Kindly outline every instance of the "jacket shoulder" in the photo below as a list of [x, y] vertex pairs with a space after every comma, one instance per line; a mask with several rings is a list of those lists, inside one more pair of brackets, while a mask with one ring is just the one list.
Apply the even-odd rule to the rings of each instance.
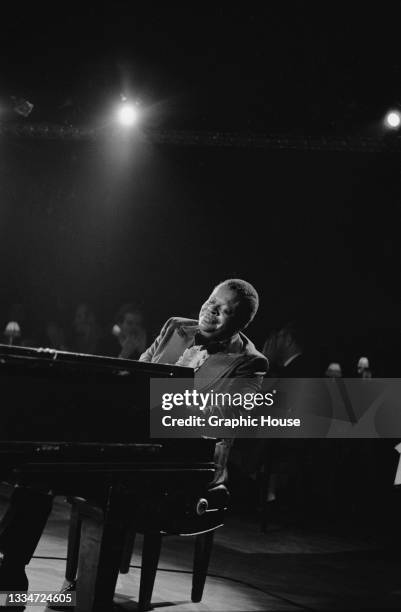
[[184, 330], [194, 328], [198, 325], [198, 321], [193, 319], [186, 318], [174, 316], [167, 320], [163, 327], [164, 331], [168, 329], [173, 330], [177, 329], [179, 330], [183, 329]]
[[247, 355], [251, 357], [258, 357], [267, 362], [268, 361], [265, 355], [262, 353], [257, 349], [256, 349], [255, 345], [246, 335], [241, 332], [240, 335], [243, 342], [243, 352]]
[[174, 316], [169, 319], [168, 322], [173, 325], [178, 326], [194, 326], [198, 325], [198, 321], [194, 319], [191, 319], [182, 317], [178, 317]]
[[246, 361], [253, 364], [259, 370], [266, 373], [269, 369], [269, 362], [266, 356], [262, 354], [259, 350], [257, 350], [253, 342], [243, 334], [241, 334], [244, 343], [243, 350], [244, 356], [246, 356]]
[[176, 330], [181, 334], [184, 334], [191, 330], [196, 328], [198, 324], [197, 320], [180, 317], [173, 316], [166, 321], [161, 329], [160, 334], [161, 337], [171, 334]]

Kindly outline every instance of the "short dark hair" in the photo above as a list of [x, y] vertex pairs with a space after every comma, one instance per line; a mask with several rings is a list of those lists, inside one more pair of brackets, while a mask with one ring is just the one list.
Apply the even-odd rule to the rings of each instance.
[[227, 279], [218, 284], [217, 287], [223, 286], [235, 292], [240, 299], [239, 320], [241, 329], [245, 328], [252, 321], [256, 314], [259, 306], [259, 297], [255, 288], [247, 281], [240, 279]]
[[287, 319], [276, 325], [270, 329], [268, 336], [265, 342], [265, 347], [270, 338], [276, 336], [280, 333], [284, 333], [290, 336], [292, 341], [298, 345], [300, 349], [304, 350], [308, 344], [310, 339], [311, 328], [305, 319], [297, 319]]

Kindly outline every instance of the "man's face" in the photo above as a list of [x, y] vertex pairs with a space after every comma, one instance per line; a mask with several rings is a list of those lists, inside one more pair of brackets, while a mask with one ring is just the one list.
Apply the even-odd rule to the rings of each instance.
[[79, 334], [86, 334], [90, 325], [89, 320], [89, 312], [87, 306], [84, 304], [82, 304], [77, 307], [75, 315], [74, 324], [75, 331]]
[[217, 286], [208, 299], [201, 308], [199, 316], [199, 325], [201, 333], [207, 338], [218, 339], [224, 339], [229, 337], [240, 330], [239, 317], [240, 300], [236, 292], [231, 290], [225, 286]]
[[136, 334], [141, 331], [142, 327], [142, 317], [140, 313], [132, 312], [127, 312], [124, 317], [123, 321], [120, 327], [122, 335], [126, 337]]

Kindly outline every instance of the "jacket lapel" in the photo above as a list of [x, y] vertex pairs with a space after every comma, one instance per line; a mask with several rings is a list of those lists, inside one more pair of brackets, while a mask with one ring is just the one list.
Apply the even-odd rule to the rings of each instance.
[[218, 353], [214, 355], [210, 355], [203, 365], [198, 370], [195, 375], [195, 388], [200, 389], [211, 386], [220, 379], [228, 375], [228, 374], [237, 364], [243, 360], [243, 354], [236, 354]]
[[227, 352], [221, 352], [210, 355], [203, 365], [199, 369], [195, 375], [195, 388], [200, 389], [210, 387], [216, 383], [222, 378], [227, 377], [232, 370], [244, 359], [244, 348], [248, 340], [241, 332], [230, 344]]

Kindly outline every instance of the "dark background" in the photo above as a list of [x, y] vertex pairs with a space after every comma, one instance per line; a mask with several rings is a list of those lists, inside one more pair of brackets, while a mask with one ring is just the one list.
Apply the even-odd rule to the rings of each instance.
[[[342, 360], [352, 373], [353, 361], [367, 352], [375, 374], [395, 376], [399, 337], [400, 269], [399, 213], [401, 170], [400, 153], [313, 150], [304, 145], [295, 150], [243, 147], [157, 145], [149, 135], [154, 129], [205, 130], [306, 137], [400, 138], [385, 133], [381, 120], [387, 110], [401, 102], [400, 2], [345, 5], [337, 3], [289, 2], [267, 8], [241, 3], [237, 7], [172, 3], [164, 5], [114, 2], [63, 5], [44, 10], [29, 5], [6, 9], [2, 19], [0, 74], [1, 124], [11, 126], [26, 122], [98, 128], [98, 136], [92, 141], [46, 140], [2, 134], [0, 144], [0, 314], [5, 325], [11, 303], [26, 303], [31, 327], [39, 324], [58, 311], [68, 324], [78, 301], [89, 300], [107, 326], [120, 303], [134, 298], [143, 302], [152, 331], [171, 315], [193, 316], [214, 284], [227, 277], [242, 277], [255, 284], [261, 295], [261, 309], [249, 333], [261, 345], [271, 326], [290, 317], [307, 315], [308, 325], [318, 340], [323, 362]], [[113, 126], [109, 115], [121, 92], [140, 100], [144, 119], [136, 131], [124, 134]], [[14, 94], [32, 102], [35, 107], [27, 120], [10, 111], [10, 97]]]

